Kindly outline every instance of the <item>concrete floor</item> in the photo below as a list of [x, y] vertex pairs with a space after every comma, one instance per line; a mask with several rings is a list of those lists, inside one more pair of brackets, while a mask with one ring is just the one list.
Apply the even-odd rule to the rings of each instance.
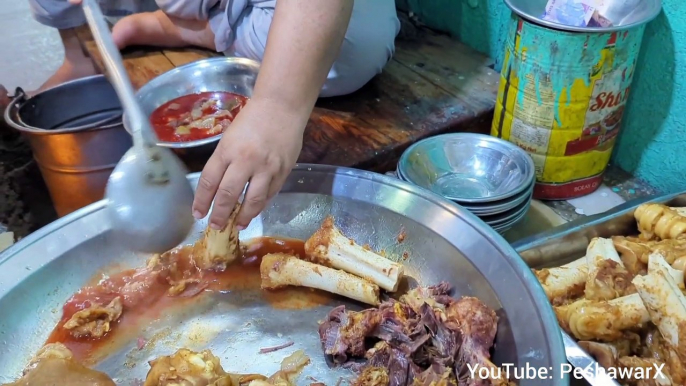
[[37, 89], [60, 65], [63, 57], [63, 51], [57, 30], [41, 25], [32, 18], [27, 0], [0, 0], [0, 53], [0, 84], [4, 86], [13, 94], [15, 88], [19, 86], [27, 90]]

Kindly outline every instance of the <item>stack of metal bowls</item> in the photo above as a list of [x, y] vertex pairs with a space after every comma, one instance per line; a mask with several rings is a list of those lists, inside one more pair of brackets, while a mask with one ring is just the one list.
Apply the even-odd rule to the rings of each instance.
[[436, 136], [418, 142], [407, 149], [401, 157], [397, 169], [397, 174], [400, 179], [430, 190], [464, 207], [476, 215], [498, 232], [505, 232], [525, 217], [531, 202], [535, 179], [535, 173], [533, 161], [525, 151], [511, 143], [491, 136], [471, 133], [456, 133]]

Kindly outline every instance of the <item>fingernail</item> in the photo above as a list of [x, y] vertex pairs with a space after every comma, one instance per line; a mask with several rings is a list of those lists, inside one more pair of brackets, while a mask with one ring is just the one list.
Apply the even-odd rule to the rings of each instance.
[[241, 225], [237, 225], [236, 228], [239, 231], [241, 231], [245, 229], [246, 227]]
[[210, 227], [215, 230], [221, 230], [221, 226], [218, 224], [213, 222], [213, 223], [210, 224]]
[[200, 211], [196, 210], [192, 212], [192, 214], [194, 218], [200, 220], [198, 219], [202, 219], [203, 216], [202, 215]]

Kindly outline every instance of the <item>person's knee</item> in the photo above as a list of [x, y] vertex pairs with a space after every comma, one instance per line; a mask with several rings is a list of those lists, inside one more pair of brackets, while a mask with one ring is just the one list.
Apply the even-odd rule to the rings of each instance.
[[400, 28], [394, 0], [357, 0], [353, 9], [353, 14], [343, 43], [338, 57], [328, 76], [320, 96], [335, 96], [348, 94], [357, 91], [383, 70], [384, 66], [390, 61], [395, 49], [394, 42]]
[[395, 29], [390, 31], [381, 31], [364, 36], [357, 39], [347, 37], [342, 46], [339, 56], [328, 75], [320, 96], [324, 97], [345, 95], [355, 92], [361, 88], [382, 71], [385, 66], [391, 59], [394, 52]]

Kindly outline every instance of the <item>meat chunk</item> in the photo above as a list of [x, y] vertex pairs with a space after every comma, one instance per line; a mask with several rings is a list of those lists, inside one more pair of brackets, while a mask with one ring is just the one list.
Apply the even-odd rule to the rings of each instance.
[[610, 259], [606, 259], [598, 262], [592, 276], [589, 275], [585, 290], [585, 298], [589, 300], [610, 300], [627, 295], [633, 294], [637, 291], [631, 282], [635, 275], [631, 274], [622, 264]]
[[151, 368], [146, 377], [144, 386], [196, 386], [219, 385], [231, 385], [230, 379], [224, 383], [217, 382], [223, 378], [228, 378], [228, 374], [224, 370], [221, 365], [219, 359], [208, 350], [197, 353], [187, 349], [181, 349], [170, 356], [164, 356], [156, 359], [150, 362]]
[[111, 324], [120, 318], [122, 311], [122, 304], [121, 297], [115, 297], [108, 305], [104, 306], [97, 304], [93, 304], [89, 307], [83, 310], [76, 312], [68, 321], [64, 323], [63, 328], [70, 330], [70, 334], [77, 338], [85, 337], [98, 338], [102, 337], [111, 330]]
[[327, 318], [319, 327], [319, 334], [325, 354], [333, 356], [334, 363], [341, 364], [345, 363], [348, 358], [348, 354], [355, 356], [363, 356], [366, 350], [364, 344], [365, 338], [377, 327], [380, 322], [380, 313], [375, 309], [371, 309], [360, 312], [346, 312], [345, 306], [340, 306], [333, 309], [329, 314]]
[[490, 360], [490, 349], [493, 345], [497, 330], [497, 323], [498, 319], [494, 311], [477, 299], [472, 297], [465, 297], [452, 304], [446, 311], [448, 320], [458, 325], [462, 335], [462, 339], [456, 365], [456, 375], [460, 381], [470, 385], [486, 385], [503, 386], [510, 385], [509, 380], [502, 378], [480, 379], [479, 380], [465, 379], [465, 368], [468, 364], [472, 367], [485, 367], [489, 369], [488, 374], [492, 375], [498, 374], [497, 367]]
[[6, 384], [3, 386], [56, 386], [60, 385], [91, 386], [115, 386], [115, 383], [105, 374], [85, 367], [74, 360], [71, 351], [65, 346], [60, 343], [53, 343], [45, 346], [32, 358], [23, 375], [20, 379], [12, 383]]
[[[373, 385], [380, 384], [392, 386], [449, 386], [456, 385], [479, 386], [494, 385], [499, 386], [512, 385], [507, 379], [478, 380], [470, 379], [467, 365], [474, 367], [485, 366], [492, 370], [498, 370], [490, 360], [490, 350], [494, 343], [498, 319], [494, 311], [475, 298], [467, 297], [457, 300], [449, 296], [450, 286], [444, 282], [436, 286], [419, 287], [410, 291], [398, 301], [392, 300], [385, 301], [377, 308], [368, 309], [360, 312], [347, 311], [343, 305], [334, 309], [320, 326], [319, 332], [325, 354], [332, 356], [334, 362], [361, 373], [353, 385]], [[497, 375], [499, 371], [489, 371]]]
[[236, 259], [239, 253], [239, 232], [235, 225], [236, 218], [240, 209], [240, 204], [236, 204], [229, 218], [227, 225], [221, 230], [215, 230], [208, 227], [205, 231], [202, 238], [194, 245], [193, 252], [193, 259], [197, 267], [203, 270], [223, 271], [231, 263]]

